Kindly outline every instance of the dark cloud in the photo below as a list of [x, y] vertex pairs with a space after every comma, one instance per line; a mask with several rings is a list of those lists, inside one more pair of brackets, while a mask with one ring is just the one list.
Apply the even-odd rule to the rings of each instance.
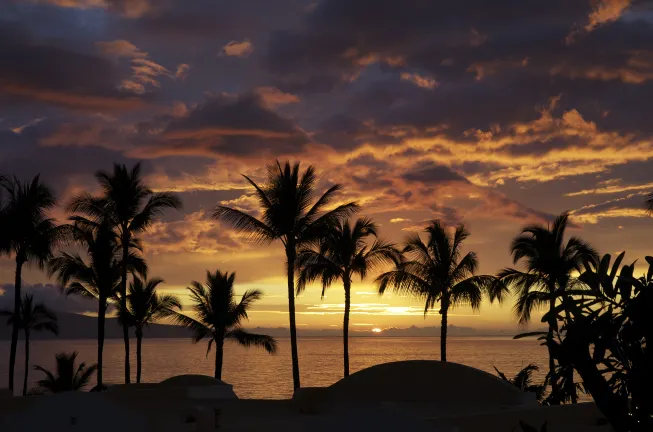
[[[213, 97], [193, 110], [186, 116], [170, 120], [162, 133], [145, 148], [141, 148], [138, 152], [148, 152], [155, 155], [176, 154], [216, 155], [221, 154], [242, 156], [262, 153], [291, 154], [300, 151], [309, 141], [308, 136], [290, 120], [282, 117], [264, 104], [260, 96], [256, 95], [233, 96], [222, 95]], [[161, 126], [156, 124], [141, 124], [141, 132], [147, 134]]]
[[404, 180], [411, 181], [420, 182], [426, 185], [431, 185], [445, 182], [458, 181], [467, 183], [466, 179], [449, 168], [445, 166], [434, 163], [420, 163], [408, 172], [404, 172], [401, 176]]
[[0, 21], [0, 39], [4, 41], [0, 46], [0, 56], [3, 60], [3, 66], [0, 70], [0, 104], [10, 104], [33, 102], [84, 111], [105, 111], [126, 110], [143, 107], [144, 101], [135, 94], [117, 90], [121, 80], [120, 74], [109, 60], [90, 54], [74, 51], [42, 41], [33, 39], [27, 30], [16, 25]]

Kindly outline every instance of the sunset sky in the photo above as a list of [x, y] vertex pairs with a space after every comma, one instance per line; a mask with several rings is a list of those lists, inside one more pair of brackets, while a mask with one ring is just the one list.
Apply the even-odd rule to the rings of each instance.
[[[40, 172], [65, 204], [78, 191], [98, 192], [93, 172], [110, 168], [114, 161], [130, 165], [143, 161], [146, 182], [154, 189], [177, 191], [185, 204], [182, 212], [169, 211], [145, 238], [151, 274], [166, 279], [165, 289], [182, 295], [191, 279], [204, 281], [206, 269], [236, 271], [239, 292], [260, 287], [267, 295], [251, 312], [251, 326], [288, 326], [283, 252], [279, 244], [264, 247], [247, 242], [208, 216], [218, 202], [253, 212], [257, 204], [240, 173], [263, 182], [266, 164], [278, 159], [317, 165], [320, 191], [335, 183], [343, 183], [342, 200], [358, 200], [365, 215], [377, 220], [384, 238], [399, 242], [408, 231], [419, 230], [428, 219], [439, 218], [450, 224], [465, 222], [472, 234], [466, 246], [479, 253], [481, 273], [493, 273], [510, 264], [509, 243], [526, 223], [546, 223], [563, 210], [573, 211], [571, 235], [581, 235], [604, 254], [627, 250], [626, 261], [643, 260], [653, 240], [653, 224], [642, 204], [653, 188], [653, 2], [630, 0], [230, 0], [0, 0], [0, 172], [27, 178]], [[423, 304], [395, 296], [378, 297], [371, 279], [354, 283], [352, 323], [353, 329], [439, 325], [439, 315], [423, 316]], [[297, 299], [299, 328], [338, 328], [342, 320], [343, 289], [336, 284], [321, 301], [319, 287], [312, 287]], [[465, 308], [455, 309], [448, 320], [452, 325], [510, 329], [516, 327], [510, 302], [502, 307], [485, 305], [479, 314]], [[33, 268], [25, 273], [23, 282], [60, 307], [79, 313], [94, 307], [71, 299], [63, 303], [45, 274]], [[13, 261], [4, 259], [0, 267], [0, 282], [13, 288]], [[66, 216], [60, 208], [55, 215], [62, 222]]]

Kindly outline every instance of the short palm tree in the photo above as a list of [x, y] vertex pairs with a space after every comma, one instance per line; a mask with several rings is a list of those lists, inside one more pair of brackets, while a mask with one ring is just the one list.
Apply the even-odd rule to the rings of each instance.
[[[57, 318], [54, 312], [47, 308], [44, 304], [40, 303], [35, 304], [33, 295], [29, 294], [25, 294], [21, 302], [18, 321], [19, 327], [24, 332], [25, 356], [25, 367], [23, 387], [23, 396], [27, 395], [27, 386], [28, 378], [30, 353], [29, 349], [30, 345], [30, 336], [32, 332], [48, 331], [58, 335], [58, 329]], [[1, 310], [0, 315], [9, 316], [8, 323], [13, 325], [15, 318], [13, 311], [9, 310]]]
[[[127, 263], [131, 248], [134, 244], [134, 239], [146, 231], [166, 209], [172, 208], [177, 209], [181, 208], [181, 200], [173, 194], [165, 192], [155, 193], [144, 184], [141, 175], [141, 167], [139, 162], [130, 170], [124, 165], [114, 163], [113, 172], [98, 171], [95, 175], [103, 191], [102, 196], [97, 197], [84, 193], [74, 198], [69, 206], [69, 211], [83, 214], [95, 221], [108, 220], [116, 231], [122, 255], [121, 279], [119, 288], [120, 308], [126, 308], [127, 295], [128, 267]], [[123, 337], [125, 348], [125, 382], [130, 383], [129, 342], [129, 336], [128, 323], [123, 323]]]
[[463, 225], [457, 227], [453, 236], [441, 222], [435, 219], [426, 229], [427, 239], [425, 244], [417, 233], [407, 237], [403, 251], [405, 258], [392, 270], [382, 274], [377, 279], [379, 294], [383, 294], [389, 288], [399, 293], [415, 296], [425, 301], [424, 311], [425, 315], [439, 303], [441, 318], [441, 361], [447, 361], [446, 352], [448, 313], [451, 308], [466, 305], [475, 310], [479, 310], [484, 293], [492, 300], [503, 301], [506, 293], [505, 285], [497, 282], [496, 277], [488, 275], [475, 275], [478, 265], [478, 260], [475, 252], [469, 252], [463, 256], [461, 250], [464, 241], [470, 234]]
[[97, 369], [97, 365], [86, 366], [84, 362], [76, 366], [76, 360], [78, 355], [77, 351], [72, 353], [59, 353], [55, 355], [56, 363], [56, 370], [54, 373], [38, 365], [33, 368], [45, 374], [45, 378], [38, 381], [36, 390], [39, 392], [52, 393], [58, 393], [70, 391], [80, 391], [88, 384], [93, 374]]
[[[297, 286], [297, 293], [302, 292], [307, 284], [319, 280], [322, 285], [322, 296], [330, 285], [338, 280], [343, 282], [345, 297], [343, 327], [344, 377], [349, 376], [349, 361], [348, 338], [352, 278], [357, 275], [363, 280], [368, 274], [379, 266], [399, 262], [400, 254], [392, 244], [377, 238], [378, 226], [367, 218], [361, 218], [356, 221], [352, 227], [348, 220], [331, 228], [325, 237], [315, 246], [302, 248], [298, 255], [298, 267], [300, 271]], [[371, 246], [367, 244], [367, 237], [375, 237], [376, 239]]]
[[[97, 335], [98, 339], [97, 354], [97, 387], [100, 391], [103, 387], [103, 353], [105, 333], [105, 321], [106, 313], [109, 303], [117, 294], [121, 278], [122, 264], [122, 257], [117, 238], [110, 224], [106, 223], [93, 224], [87, 221], [77, 220], [74, 224], [67, 226], [73, 238], [86, 252], [86, 257], [82, 257], [79, 253], [63, 252], [49, 262], [49, 271], [51, 275], [55, 275], [66, 295], [75, 295], [93, 299], [98, 301], [98, 324]], [[140, 255], [130, 251], [128, 255], [127, 266], [129, 272], [135, 274], [145, 274], [147, 269], [146, 263]]]
[[352, 202], [340, 205], [330, 210], [326, 210], [341, 188], [339, 184], [332, 186], [322, 195], [316, 199], [315, 185], [316, 181], [315, 169], [310, 165], [301, 176], [299, 172], [299, 164], [292, 165], [287, 161], [283, 167], [278, 161], [268, 167], [267, 185], [260, 186], [248, 177], [243, 176], [252, 186], [260, 207], [261, 215], [258, 219], [239, 210], [218, 205], [212, 217], [230, 224], [239, 232], [249, 235], [252, 239], [262, 243], [269, 243], [275, 240], [280, 240], [284, 246], [286, 257], [289, 311], [293, 381], [295, 389], [300, 387], [300, 380], [295, 317], [295, 271], [298, 249], [305, 245], [314, 243], [324, 236], [328, 228], [334, 226], [342, 220], [354, 214], [358, 209], [358, 205]]
[[[14, 290], [14, 311], [19, 310], [22, 296], [21, 291], [22, 271], [25, 264], [35, 263], [40, 269], [44, 267], [52, 255], [62, 237], [61, 232], [53, 219], [47, 217], [47, 212], [56, 205], [56, 199], [51, 189], [40, 181], [40, 177], [36, 176], [30, 182], [22, 182], [15, 178], [0, 180], [0, 185], [6, 194], [3, 198], [3, 206], [0, 215], [0, 222], [4, 230], [0, 238], [0, 251], [14, 256], [16, 264]], [[12, 334], [9, 364], [9, 387], [13, 392], [14, 384], [14, 374], [19, 328], [19, 321], [14, 321], [12, 328]]]
[[215, 378], [221, 380], [224, 342], [227, 338], [247, 347], [254, 346], [262, 347], [271, 354], [276, 352], [276, 340], [268, 335], [253, 334], [246, 331], [241, 327], [242, 321], [248, 319], [247, 313], [253, 302], [259, 300], [263, 295], [260, 290], [249, 290], [244, 293], [240, 301], [236, 302], [234, 290], [235, 273], [221, 272], [217, 270], [213, 274], [207, 271], [206, 286], [194, 280], [188, 288], [193, 305], [192, 309], [197, 318], [177, 312], [174, 317], [178, 323], [187, 327], [193, 331], [193, 342], [196, 343], [205, 338], [209, 337], [207, 355], [214, 342], [216, 347], [215, 370]]
[[[569, 289], [573, 289], [577, 282], [575, 274], [580, 273], [584, 267], [584, 263], [598, 263], [598, 254], [590, 245], [579, 238], [573, 236], [565, 243], [564, 239], [569, 217], [568, 213], [563, 213], [555, 219], [552, 226], [533, 225], [525, 227], [519, 235], [512, 241], [511, 250], [514, 264], [522, 263], [524, 271], [512, 268], [507, 268], [501, 271], [499, 276], [503, 283], [513, 289], [517, 298], [514, 309], [521, 325], [530, 322], [532, 311], [548, 306], [548, 328], [547, 340], [551, 340], [558, 328], [555, 310], [557, 300], [564, 297]], [[549, 373], [552, 390], [550, 399], [555, 401], [558, 394], [558, 383], [554, 358], [551, 352], [551, 345], [547, 344], [549, 351]]]
[[[122, 317], [122, 320], [127, 322], [134, 327], [137, 340], [137, 347], [136, 351], [137, 359], [137, 369], [136, 382], [140, 383], [141, 379], [142, 363], [142, 349], [143, 329], [158, 320], [175, 315], [174, 309], [181, 310], [182, 306], [178, 298], [172, 295], [160, 294], [157, 292], [157, 288], [164, 280], [156, 277], [145, 281], [135, 276], [130, 286], [127, 298], [127, 307], [126, 316]], [[119, 309], [119, 314], [121, 315], [125, 313]]]
[[521, 369], [513, 378], [509, 378], [495, 367], [494, 368], [500, 378], [524, 392], [531, 392], [535, 394], [538, 403], [542, 403], [546, 395], [546, 384], [535, 384], [533, 381], [533, 373], [539, 370], [538, 366], [533, 364], [529, 364]]

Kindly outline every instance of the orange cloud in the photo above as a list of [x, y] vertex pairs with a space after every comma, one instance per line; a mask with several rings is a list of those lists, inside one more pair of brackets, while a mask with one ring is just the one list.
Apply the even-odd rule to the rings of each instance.
[[224, 46], [223, 47], [222, 54], [228, 56], [247, 57], [253, 53], [255, 49], [252, 43], [247, 39], [241, 41], [231, 41]]
[[419, 87], [431, 90], [435, 89], [439, 84], [436, 80], [430, 77], [421, 75], [416, 73], [402, 72], [400, 75], [401, 80], [407, 81], [411, 82]]

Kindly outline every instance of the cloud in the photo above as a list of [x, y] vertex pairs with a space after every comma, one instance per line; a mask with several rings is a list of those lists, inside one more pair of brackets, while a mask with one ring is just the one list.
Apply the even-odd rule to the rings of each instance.
[[421, 75], [416, 73], [402, 72], [400, 76], [402, 80], [409, 81], [416, 85], [416, 86], [430, 90], [432, 90], [438, 86], [438, 82], [434, 79], [430, 77]]
[[409, 222], [412, 220], [408, 218], [404, 218], [398, 217], [396, 218], [394, 218], [390, 219], [390, 223], [398, 223]]
[[83, 53], [52, 45], [33, 39], [26, 31], [0, 23], [0, 37], [4, 42], [0, 48], [0, 55], [6, 64], [0, 71], [0, 104], [23, 102], [35, 102], [62, 107], [74, 110], [96, 110], [100, 111], [123, 110], [142, 108], [146, 103], [131, 91], [122, 92], [118, 88], [121, 78], [120, 73], [108, 59], [91, 54]]
[[[585, 195], [590, 195], [613, 194], [624, 192], [637, 191], [641, 190], [648, 191], [653, 190], [653, 182], [651, 183], [642, 184], [636, 185], [625, 185], [611, 184], [603, 187], [597, 188], [580, 190], [580, 191], [566, 193], [565, 196], [569, 196], [571, 197]], [[642, 192], [641, 194], [646, 194], [646, 192]]]
[[227, 95], [214, 96], [198, 106], [181, 118], [163, 119], [163, 126], [156, 121], [140, 125], [140, 132], [148, 142], [135, 148], [132, 153], [138, 156], [147, 154], [149, 157], [175, 154], [186, 155], [216, 156], [220, 154], [245, 156], [255, 154], [263, 156], [272, 152], [277, 155], [299, 152], [309, 141], [307, 135], [290, 120], [283, 117], [268, 108], [261, 97], [256, 94], [235, 96]]
[[222, 54], [227, 56], [244, 57], [248, 57], [253, 53], [255, 49], [252, 43], [248, 40], [241, 41], [231, 41], [224, 46], [223, 47]]
[[264, 86], [256, 88], [256, 93], [260, 96], [263, 102], [270, 107], [274, 108], [280, 106], [288, 104], [296, 103], [300, 102], [300, 98], [293, 94], [284, 92], [275, 87]]
[[99, 8], [114, 12], [129, 18], [136, 18], [141, 16], [150, 11], [151, 7], [148, 0], [28, 0], [37, 3], [44, 3], [64, 8], [91, 9]]
[[212, 255], [227, 251], [237, 251], [243, 248], [244, 240], [237, 237], [230, 231], [225, 229], [217, 222], [211, 219], [205, 211], [199, 211], [194, 213], [186, 214], [182, 220], [167, 222], [155, 222], [144, 238], [147, 246], [147, 252], [152, 254], [169, 253], [196, 253]]

